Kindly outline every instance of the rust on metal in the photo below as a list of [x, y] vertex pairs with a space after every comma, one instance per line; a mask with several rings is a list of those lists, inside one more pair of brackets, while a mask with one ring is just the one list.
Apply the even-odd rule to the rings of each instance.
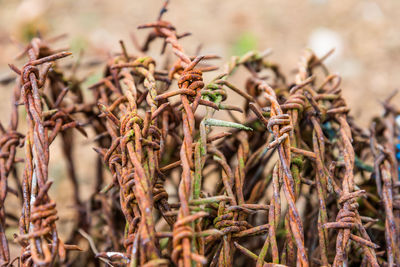
[[[396, 146], [399, 142], [400, 128], [399, 110], [390, 102], [392, 96], [383, 102], [384, 115], [374, 119], [369, 130], [357, 126], [342, 95], [341, 76], [329, 73], [323, 61], [332, 51], [320, 58], [307, 49], [300, 58], [294, 81], [284, 75], [277, 64], [268, 59], [270, 51], [251, 51], [241, 56], [233, 56], [221, 69], [211, 63], [218, 55], [189, 54], [182, 45], [180, 40], [188, 35], [163, 18], [169, 5], [166, 0], [156, 21], [137, 27], [150, 32], [142, 45], [133, 37], [137, 53], [132, 55], [124, 42], [120, 41], [121, 51], [109, 57], [100, 80], [86, 88], [76, 75], [84, 67], [76, 64], [71, 67], [59, 64], [72, 53], [52, 49], [53, 43], [59, 39], [34, 38], [18, 58], [28, 57], [22, 68], [10, 64], [10, 68], [17, 75], [11, 101], [12, 105], [8, 127], [0, 126], [0, 266], [47, 266], [99, 266], [100, 262], [110, 266], [242, 266], [251, 264], [257, 266], [400, 266], [400, 186]], [[70, 203], [74, 210], [73, 226], [65, 241], [60, 237], [56, 201], [50, 197], [52, 182], [49, 178], [50, 149], [58, 136], [66, 164], [66, 175], [72, 189]], [[83, 159], [73, 156], [78, 132], [94, 142], [95, 176], [90, 178], [94, 187], [88, 199], [83, 198], [81, 182], [77, 169], [77, 161]], [[172, 54], [173, 62], [157, 60], [149, 55], [152, 45], [160, 38], [163, 42], [161, 55]], [[21, 200], [19, 214], [9, 211], [6, 204], [11, 193]], [[9, 243], [14, 242], [21, 246], [20, 256], [12, 260]], [[232, 84], [231, 77], [237, 71], [246, 81], [243, 87]], [[21, 110], [25, 110], [27, 127], [25, 131], [19, 115]], [[18, 227], [19, 233], [12, 238], [7, 234], [14, 227]], [[86, 241], [90, 249], [77, 252]], [[204, 72], [216, 72], [209, 81]], [[17, 157], [19, 149], [25, 152], [24, 158]], [[233, 93], [242, 101], [232, 101]]]

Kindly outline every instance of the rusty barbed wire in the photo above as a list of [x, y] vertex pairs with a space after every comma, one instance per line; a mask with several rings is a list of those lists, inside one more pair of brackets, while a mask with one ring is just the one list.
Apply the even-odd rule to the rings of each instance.
[[[0, 266], [12, 266], [17, 260], [24, 266], [98, 266], [100, 261], [109, 266], [248, 266], [396, 266], [400, 264], [399, 235], [400, 223], [399, 168], [396, 156], [400, 126], [396, 119], [400, 112], [388, 99], [383, 104], [385, 112], [383, 117], [375, 118], [369, 130], [357, 126], [341, 93], [341, 76], [329, 73], [324, 61], [333, 51], [319, 58], [309, 49], [301, 56], [293, 83], [280, 69], [279, 65], [269, 60], [270, 50], [249, 52], [241, 56], [233, 56], [215, 77], [208, 81], [203, 73], [219, 69], [207, 61], [219, 58], [215, 55], [200, 55], [200, 50], [193, 54], [188, 53], [179, 41], [190, 33], [179, 34], [175, 26], [163, 19], [170, 1], [165, 1], [155, 22], [142, 25], [137, 28], [151, 30], [142, 46], [133, 35], [137, 55], [130, 54], [124, 42], [120, 41], [121, 51], [108, 57], [102, 78], [85, 89], [80, 74], [80, 61], [68, 67], [54, 63], [71, 54], [51, 47], [61, 36], [50, 39], [34, 38], [18, 58], [28, 55], [29, 61], [21, 68], [9, 65], [18, 76], [13, 92], [10, 122], [6, 129], [0, 123]], [[52, 183], [49, 179], [49, 149], [58, 135], [66, 164], [66, 174], [72, 187], [69, 201], [75, 212], [72, 229], [62, 238], [55, 224], [58, 218], [56, 205], [48, 193]], [[83, 159], [74, 156], [77, 138], [71, 127], [87, 137], [97, 153], [91, 193], [83, 192], [76, 162]], [[22, 248], [20, 257], [11, 259], [8, 231], [17, 225], [19, 215], [19, 234], [13, 238]], [[161, 53], [166, 58], [171, 51], [176, 60], [163, 64], [150, 55], [151, 47], [159, 39], [163, 40]], [[9, 192], [21, 200], [21, 214], [9, 212], [7, 206]], [[28, 131], [21, 131], [18, 114], [20, 106], [24, 106], [27, 116]], [[243, 89], [230, 82], [232, 74], [246, 78]], [[25, 159], [17, 158], [17, 149], [25, 146]], [[18, 162], [24, 162], [25, 166], [21, 179]], [[75, 253], [81, 247], [90, 247], [86, 251]], [[231, 90], [240, 100], [232, 100]]]
[[[23, 206], [19, 227], [21, 234], [14, 239], [22, 246], [21, 261], [24, 266], [30, 266], [34, 264], [50, 266], [57, 256], [64, 262], [66, 255], [66, 250], [74, 250], [78, 247], [66, 245], [59, 239], [55, 224], [58, 219], [54, 201], [50, 199], [47, 192], [52, 184], [48, 179], [49, 147], [58, 133], [73, 127], [79, 128], [79, 124], [67, 114], [56, 110], [43, 110], [43, 104], [42, 100], [46, 99], [43, 95], [43, 90], [52, 64], [55, 60], [71, 55], [67, 52], [61, 52], [48, 55], [43, 53], [40, 39], [34, 39], [27, 49], [29, 61], [20, 71], [16, 66], [9, 65], [20, 77], [19, 87], [22, 92], [14, 94], [14, 100], [18, 94], [18, 99], [25, 107], [27, 113], [28, 129], [25, 139], [25, 164], [24, 177], [22, 182]], [[4, 170], [5, 178], [12, 166], [12, 161], [15, 154], [15, 146], [10, 148], [10, 160]], [[11, 131], [16, 128], [18, 123], [17, 112], [14, 108], [11, 123]], [[61, 103], [63, 96], [58, 99], [56, 103]], [[52, 108], [51, 104], [47, 101], [47, 107]], [[68, 117], [67, 121], [62, 117]], [[49, 128], [52, 133], [49, 135]]]
[[21, 197], [20, 190], [12, 191], [9, 189], [8, 178], [10, 172], [14, 171], [14, 178], [18, 179], [14, 165], [19, 161], [16, 157], [17, 147], [22, 145], [22, 140], [24, 137], [21, 133], [17, 132], [18, 118], [18, 112], [17, 107], [15, 104], [19, 98], [18, 86], [15, 86], [12, 98], [12, 112], [10, 120], [10, 124], [6, 130], [0, 122], [0, 130], [1, 134], [0, 145], [1, 149], [0, 168], [1, 182], [0, 217], [0, 233], [1, 243], [0, 247], [1, 259], [0, 266], [6, 266], [10, 261], [10, 256], [8, 242], [5, 234], [6, 226], [6, 221], [5, 201], [8, 191], [14, 192], [19, 197]]
[[[395, 117], [396, 113], [389, 102], [392, 97], [389, 97], [384, 103], [386, 111], [385, 117], [380, 121], [372, 123], [370, 141], [371, 151], [374, 158], [374, 173], [377, 189], [378, 197], [382, 200], [385, 213], [385, 236], [387, 260], [388, 266], [394, 266], [398, 265], [400, 261], [399, 240], [398, 238], [399, 234], [398, 215], [393, 206], [393, 201], [399, 193], [395, 185], [398, 184], [398, 167], [395, 167], [397, 164], [395, 153], [395, 144], [396, 128]], [[383, 133], [381, 137], [385, 143], [379, 144], [377, 142], [376, 123], [383, 123]]]

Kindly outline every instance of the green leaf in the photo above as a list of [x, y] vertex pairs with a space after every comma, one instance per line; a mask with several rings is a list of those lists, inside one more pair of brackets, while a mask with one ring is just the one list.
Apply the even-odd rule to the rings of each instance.
[[102, 73], [100, 72], [98, 73], [94, 73], [87, 77], [85, 81], [83, 82], [82, 87], [85, 88], [86, 88], [96, 83], [101, 80], [102, 76]]
[[205, 125], [210, 126], [215, 126], [224, 127], [235, 128], [250, 131], [254, 130], [253, 129], [244, 125], [238, 123], [226, 121], [215, 119], [210, 118], [205, 120]]
[[251, 32], [245, 32], [240, 35], [236, 41], [233, 46], [233, 54], [236, 55], [241, 56], [248, 52], [249, 51], [258, 49], [257, 48], [257, 39], [255, 35]]
[[70, 49], [73, 53], [74, 54], [78, 54], [83, 50], [85, 50], [88, 46], [88, 42], [85, 38], [81, 36], [76, 36], [78, 37], [73, 38], [70, 43]]

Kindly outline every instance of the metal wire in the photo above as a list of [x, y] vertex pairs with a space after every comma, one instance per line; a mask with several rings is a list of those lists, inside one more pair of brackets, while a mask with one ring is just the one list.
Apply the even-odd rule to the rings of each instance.
[[[242, 266], [250, 264], [258, 266], [400, 266], [400, 206], [398, 161], [395, 154], [400, 132], [395, 119], [400, 113], [388, 98], [383, 104], [385, 111], [384, 117], [375, 118], [370, 129], [362, 129], [356, 125], [342, 96], [340, 76], [330, 74], [323, 62], [331, 53], [319, 58], [309, 49], [301, 56], [293, 83], [280, 70], [279, 65], [268, 60], [269, 50], [232, 57], [221, 72], [207, 83], [203, 72], [218, 70], [207, 61], [219, 58], [215, 55], [190, 55], [179, 42], [189, 33], [178, 34], [176, 27], [162, 19], [169, 5], [166, 0], [155, 23], [142, 24], [138, 29], [152, 29], [142, 46], [134, 39], [138, 54], [132, 56], [121, 40], [121, 52], [108, 59], [102, 79], [85, 89], [75, 75], [81, 71], [78, 63], [69, 69], [54, 62], [71, 54], [51, 49], [54, 39], [34, 38], [21, 55], [28, 55], [28, 62], [21, 68], [9, 65], [18, 76], [12, 98], [12, 111], [8, 128], [0, 127], [0, 266], [13, 265], [16, 259], [24, 266], [75, 266], [98, 265], [100, 260], [110, 266]], [[73, 228], [65, 245], [59, 236], [56, 225], [58, 219], [56, 204], [48, 194], [52, 183], [49, 179], [49, 149], [57, 136], [61, 136], [63, 153], [67, 164], [67, 174], [72, 187], [71, 203], [76, 211]], [[73, 156], [75, 133], [72, 127], [85, 136], [92, 133], [98, 156], [93, 191], [87, 201], [83, 201], [76, 161], [83, 159]], [[14, 194], [22, 202], [18, 234], [14, 239], [22, 248], [20, 258], [10, 259], [7, 231], [19, 219], [7, 210], [8, 193]], [[162, 55], [172, 51], [176, 61], [162, 65], [147, 53], [158, 38], [163, 40]], [[25, 107], [28, 130], [21, 134], [18, 115], [20, 104]], [[229, 79], [235, 72], [247, 79], [243, 89], [232, 84]], [[85, 241], [90, 243], [90, 250], [78, 253], [70, 253]], [[233, 103], [229, 90], [241, 97], [243, 103]], [[24, 161], [25, 167], [21, 180], [17, 163]], [[17, 157], [17, 150], [23, 146], [25, 150], [24, 160]], [[13, 188], [7, 183], [11, 175], [14, 179]], [[226, 120], [219, 119], [224, 112]]]

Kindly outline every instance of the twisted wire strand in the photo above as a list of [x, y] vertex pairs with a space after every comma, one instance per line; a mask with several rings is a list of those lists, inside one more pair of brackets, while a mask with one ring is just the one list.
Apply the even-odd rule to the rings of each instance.
[[[39, 59], [35, 57], [35, 51], [30, 48], [29, 53], [30, 61], [24, 66], [21, 75], [21, 96], [24, 102], [27, 113], [27, 117], [29, 128], [25, 141], [26, 151], [26, 161], [24, 176], [24, 207], [20, 223], [20, 235], [18, 240], [23, 246], [22, 255], [27, 251], [31, 254], [32, 262], [41, 265], [49, 265], [58, 254], [61, 260], [65, 260], [65, 248], [59, 240], [55, 224], [57, 219], [55, 207], [46, 193], [52, 183], [48, 183], [49, 142], [42, 115], [42, 104], [39, 90], [44, 84], [51, 62], [69, 55], [71, 53], [63, 52]], [[40, 73], [38, 66], [43, 64], [43, 73]], [[25, 258], [24, 264], [30, 265], [29, 258]]]
[[157, 37], [165, 38], [166, 43], [171, 45], [174, 53], [178, 58], [176, 65], [183, 67], [174, 67], [170, 72], [169, 77], [171, 78], [181, 71], [179, 78], [178, 85], [181, 91], [177, 92], [180, 96], [183, 107], [182, 118], [182, 122], [184, 137], [180, 152], [182, 170], [182, 174], [178, 192], [181, 206], [176, 223], [174, 224], [173, 253], [173, 261], [180, 266], [187, 267], [191, 265], [192, 260], [199, 262], [204, 262], [203, 257], [196, 253], [196, 248], [191, 246], [191, 238], [192, 227], [187, 225], [186, 218], [190, 217], [190, 212], [188, 204], [192, 190], [192, 184], [194, 168], [193, 150], [192, 148], [195, 125], [194, 113], [199, 103], [201, 97], [200, 90], [204, 85], [202, 81], [202, 74], [201, 70], [196, 70], [195, 67], [203, 57], [198, 57], [192, 61], [185, 53], [183, 48], [178, 42], [178, 37], [173, 26], [169, 23], [161, 20], [161, 15], [159, 19], [156, 23], [140, 26], [138, 28], [153, 27]]
[[[113, 126], [120, 129], [120, 137], [114, 137], [113, 143], [104, 157], [104, 161], [116, 166], [112, 169], [119, 182], [121, 206], [129, 227], [124, 244], [126, 247], [126, 255], [130, 261], [136, 262], [138, 247], [134, 242], [135, 238], [139, 238], [143, 247], [139, 250], [144, 257], [140, 256], [141, 264], [147, 264], [160, 258], [160, 253], [155, 242], [156, 240], [152, 211], [153, 205], [153, 198], [152, 194], [154, 181], [159, 159], [153, 150], [159, 149], [159, 138], [160, 134], [158, 128], [154, 125], [156, 120], [152, 119], [152, 115], [157, 109], [157, 104], [154, 99], [157, 94], [155, 87], [154, 72], [154, 61], [140, 58], [131, 64], [120, 64], [111, 68], [134, 67], [136, 72], [145, 77], [144, 85], [149, 91], [147, 102], [151, 109], [144, 120], [138, 114], [137, 94], [132, 77], [126, 72], [124, 81], [128, 86], [127, 90], [123, 93], [125, 97], [120, 97], [107, 109], [105, 114]], [[116, 117], [111, 113], [118, 105], [121, 113]], [[121, 155], [116, 162], [111, 156], [113, 153], [117, 155]], [[158, 201], [165, 196], [159, 194], [156, 196]], [[108, 133], [113, 134], [111, 128]], [[145, 149], [147, 153], [143, 153]]]
[[[300, 216], [295, 205], [294, 181], [290, 169], [291, 156], [290, 149], [290, 141], [288, 135], [278, 146], [278, 150], [282, 172], [282, 179], [284, 183], [284, 191], [289, 207], [289, 212], [288, 216], [290, 216], [289, 226], [295, 240], [297, 248], [297, 255], [299, 263], [303, 266], [308, 266], [308, 259], [304, 244], [303, 228]], [[284, 114], [276, 98], [276, 95], [273, 89], [265, 82], [261, 80], [253, 80], [259, 90], [263, 92], [263, 96], [269, 100], [271, 104], [271, 116], [266, 126], [269, 131], [273, 133], [276, 140], [277, 140], [286, 133], [291, 132], [292, 129], [288, 115]]]
[[381, 199], [382, 199], [385, 211], [385, 237], [386, 247], [387, 263], [389, 266], [393, 266], [399, 263], [400, 252], [399, 249], [399, 241], [398, 237], [399, 229], [396, 223], [395, 214], [393, 208], [393, 200], [395, 193], [395, 189], [393, 186], [393, 182], [397, 177], [392, 167], [395, 163], [392, 156], [393, 151], [392, 136], [394, 136], [393, 129], [394, 120], [393, 116], [390, 112], [384, 121], [385, 126], [384, 135], [386, 138], [386, 142], [383, 147], [377, 143], [376, 139], [375, 124], [371, 128], [371, 133], [370, 144], [372, 153], [374, 157], [374, 170], [377, 182], [381, 182], [382, 184], [380, 194]]
[[[340, 149], [344, 159], [345, 165], [345, 169], [339, 201], [341, 208], [336, 218], [338, 225], [339, 231], [336, 242], [336, 253], [333, 266], [340, 266], [347, 261], [347, 244], [350, 239], [351, 229], [357, 227], [363, 238], [370, 242], [369, 237], [361, 223], [359, 214], [357, 210], [358, 206], [356, 202], [356, 198], [363, 194], [363, 191], [354, 191], [354, 174], [353, 172], [355, 156], [354, 150], [351, 144], [352, 137], [351, 130], [346, 119], [346, 107], [344, 102], [341, 98], [334, 101], [336, 118], [340, 126], [339, 132], [340, 140]], [[368, 262], [373, 266], [379, 266], [374, 249], [365, 245], [361, 244], [363, 251], [368, 259]], [[330, 224], [328, 222], [325, 227]]]

